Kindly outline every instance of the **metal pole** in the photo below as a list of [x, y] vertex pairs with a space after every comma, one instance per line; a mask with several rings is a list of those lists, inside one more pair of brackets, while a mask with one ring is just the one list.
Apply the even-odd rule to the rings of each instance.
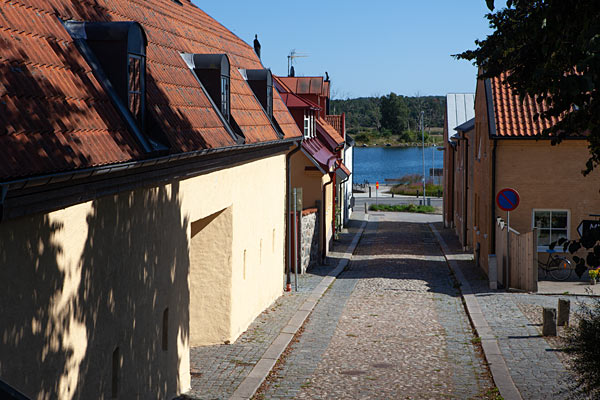
[[426, 196], [425, 169], [425, 160], [424, 139], [424, 111], [421, 111], [420, 121], [422, 136], [422, 153], [423, 175], [423, 206], [427, 205], [426, 204]]
[[378, 205], [378, 189], [376, 185], [376, 205]]
[[432, 175], [433, 183], [435, 186], [436, 182], [436, 178], [435, 163], [435, 146], [432, 146]]
[[298, 255], [297, 220], [297, 189], [295, 188], [293, 189], [294, 205], [293, 209], [294, 211], [294, 240], [295, 252], [294, 263], [295, 283], [295, 290], [298, 291]]
[[507, 237], [506, 241], [507, 243], [507, 247], [506, 252], [507, 258], [506, 267], [507, 265], [506, 278], [506, 289], [510, 289], [510, 211], [507, 211]]

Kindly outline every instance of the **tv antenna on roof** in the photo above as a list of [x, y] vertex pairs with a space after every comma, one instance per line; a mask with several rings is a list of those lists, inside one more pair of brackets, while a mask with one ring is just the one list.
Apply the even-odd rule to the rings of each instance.
[[309, 54], [297, 52], [295, 49], [292, 49], [287, 57], [288, 59], [288, 76], [292, 76], [291, 72], [293, 69], [294, 60], [297, 58], [302, 58], [307, 57], [310, 55]]

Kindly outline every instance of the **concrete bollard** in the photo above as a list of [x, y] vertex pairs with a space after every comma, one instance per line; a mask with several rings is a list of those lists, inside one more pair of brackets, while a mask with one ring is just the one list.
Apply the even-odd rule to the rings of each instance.
[[542, 336], [557, 336], [556, 313], [556, 309], [552, 308], [543, 308], [543, 321]]
[[566, 299], [559, 299], [558, 302], [558, 308], [557, 325], [560, 326], [568, 326], [569, 324], [570, 304], [570, 300]]

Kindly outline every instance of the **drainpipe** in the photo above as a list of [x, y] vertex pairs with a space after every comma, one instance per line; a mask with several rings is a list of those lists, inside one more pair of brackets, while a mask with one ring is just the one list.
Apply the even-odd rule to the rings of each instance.
[[3, 218], [4, 204], [7, 194], [9, 185], [0, 185], [0, 223], [1, 223]]
[[291, 156], [300, 150], [301, 148], [300, 142], [293, 142], [297, 147], [291, 151], [286, 155], [287, 186], [286, 194], [287, 202], [287, 206], [286, 210], [287, 216], [287, 228], [288, 233], [287, 238], [287, 250], [286, 283], [286, 291], [291, 291], [291, 267], [292, 245], [291, 241], [292, 235], [292, 224], [291, 217], [292, 203], [291, 205], [292, 200], [291, 191], [292, 193], [291, 176], [291, 170], [290, 166], [291, 160]]
[[468, 225], [467, 206], [468, 199], [467, 198], [468, 173], [469, 165], [469, 145], [468, 140], [462, 132], [462, 136], [465, 145], [464, 149], [464, 153], [463, 190], [463, 198], [462, 196], [463, 204], [463, 231], [462, 240], [463, 248], [467, 249], [467, 229]]
[[492, 185], [491, 208], [491, 216], [492, 216], [490, 233], [491, 233], [491, 246], [490, 254], [495, 254], [496, 223], [495, 203], [496, 183], [496, 168], [497, 140], [492, 138], [494, 145], [493, 143], [492, 158]]
[[[322, 188], [322, 196], [323, 200], [322, 205], [322, 216], [323, 224], [322, 222], [323, 231], [322, 252], [322, 257], [324, 262], [326, 258], [326, 245], [327, 241], [326, 232], [326, 186], [327, 186], [333, 183], [333, 179], [329, 179], [331, 180], [323, 185]], [[331, 178], [331, 174], [330, 177]]]

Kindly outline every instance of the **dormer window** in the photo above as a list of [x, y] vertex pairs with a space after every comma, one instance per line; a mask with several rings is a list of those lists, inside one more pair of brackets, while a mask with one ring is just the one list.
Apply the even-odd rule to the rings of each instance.
[[230, 122], [230, 64], [226, 54], [182, 54], [183, 59], [185, 60], [189, 68], [192, 69], [198, 79], [226, 121]]
[[256, 69], [254, 70], [244, 70], [240, 71], [248, 83], [254, 93], [255, 96], [261, 104], [267, 115], [271, 120], [273, 117], [273, 80], [271, 71], [268, 69]]
[[67, 21], [63, 24], [90, 65], [93, 69], [94, 73], [113, 101], [116, 107], [146, 151], [165, 150], [165, 146], [148, 137], [145, 130], [146, 120], [145, 112], [146, 108], [146, 53], [147, 39], [143, 29], [139, 23], [130, 21], [108, 22], [89, 22]]
[[83, 40], [90, 49], [115, 90], [142, 130], [144, 126], [145, 98], [145, 78], [146, 38], [141, 25], [135, 22], [79, 22], [69, 21], [64, 23], [73, 36]]

